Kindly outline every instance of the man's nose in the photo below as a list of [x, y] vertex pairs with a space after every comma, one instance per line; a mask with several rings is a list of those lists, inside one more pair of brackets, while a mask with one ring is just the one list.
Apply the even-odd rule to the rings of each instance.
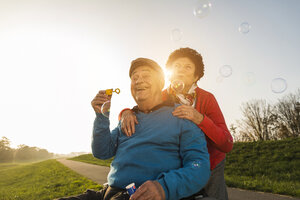
[[141, 83], [145, 82], [144, 81], [143, 76], [142, 78], [141, 76], [137, 78], [135, 82], [136, 84]]

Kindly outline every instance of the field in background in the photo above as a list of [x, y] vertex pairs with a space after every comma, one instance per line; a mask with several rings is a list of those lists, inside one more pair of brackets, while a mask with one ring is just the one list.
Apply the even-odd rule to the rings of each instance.
[[31, 200], [35, 199], [44, 200], [48, 200], [60, 197], [72, 195], [82, 193], [87, 189], [99, 189], [103, 187], [83, 177], [64, 166], [56, 160], [48, 160], [42, 162], [26, 164], [0, 164], [0, 200]]
[[76, 157], [70, 158], [68, 159], [70, 160], [79, 161], [88, 163], [93, 164], [104, 166], [105, 166], [109, 167], [111, 162], [112, 162], [113, 158], [106, 160], [101, 160], [94, 157], [93, 156], [92, 154], [84, 154]]
[[[289, 139], [277, 141], [250, 142], [235, 143], [232, 151], [228, 153], [226, 159], [225, 176], [226, 182], [229, 187], [244, 188], [242, 189], [254, 190], [300, 197], [300, 138], [296, 138], [292, 139]], [[90, 154], [87, 154], [72, 158], [72, 160], [80, 161], [100, 165], [109, 166], [112, 160], [112, 159], [103, 161], [95, 158]]]
[[[249, 143], [234, 143], [234, 149], [227, 156], [225, 175], [227, 186], [288, 195], [300, 197], [300, 138], [278, 141], [257, 142]], [[48, 160], [43, 162], [33, 163], [12, 163], [0, 164], [0, 200], [30, 200], [34, 199], [45, 200], [82, 193], [87, 189], [99, 189], [103, 187], [79, 175], [55, 160]], [[103, 161], [95, 158], [90, 154], [85, 154], [71, 159], [94, 164], [109, 166], [112, 159]]]
[[228, 186], [233, 187], [262, 191], [288, 195], [300, 197], [300, 138], [294, 138], [292, 139], [288, 139], [276, 141], [251, 142], [235, 143], [232, 152], [227, 154], [225, 173], [226, 182]]

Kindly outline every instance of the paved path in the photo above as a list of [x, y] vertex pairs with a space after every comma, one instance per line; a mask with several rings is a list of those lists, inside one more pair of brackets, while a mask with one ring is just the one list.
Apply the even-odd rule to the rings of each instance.
[[[71, 169], [84, 176], [100, 184], [106, 183], [107, 181], [106, 177], [109, 171], [109, 167], [107, 167], [79, 162], [70, 160], [62, 159], [58, 159], [59, 163], [60, 162]], [[256, 192], [245, 190], [233, 188], [228, 188], [228, 190], [229, 200], [300, 200], [299, 198], [294, 198], [287, 196], [279, 195], [268, 193], [260, 192]]]
[[297, 198], [295, 198], [287, 196], [274, 194], [262, 192], [257, 192], [246, 190], [239, 189], [235, 188], [228, 188], [227, 187], [228, 191], [229, 200], [300, 200]]
[[101, 185], [107, 182], [107, 175], [109, 171], [109, 167], [102, 166], [90, 164], [82, 162], [80, 162], [64, 159], [58, 159], [59, 163], [60, 162], [71, 169], [84, 176], [92, 180]]

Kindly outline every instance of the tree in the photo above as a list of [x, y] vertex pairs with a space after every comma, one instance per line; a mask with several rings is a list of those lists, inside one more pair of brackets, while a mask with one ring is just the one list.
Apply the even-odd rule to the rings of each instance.
[[31, 147], [30, 147], [26, 145], [22, 144], [23, 145], [18, 145], [18, 147], [16, 151], [15, 158], [16, 161], [26, 161], [33, 160], [33, 157]]
[[229, 129], [231, 134], [232, 134], [234, 141], [238, 141], [239, 139], [236, 129], [238, 128], [233, 124], [230, 124], [230, 125]]
[[53, 154], [48, 152], [46, 149], [38, 149], [37, 155], [37, 159], [41, 159], [39, 160], [44, 159], [52, 158], [53, 156]]
[[24, 145], [19, 145], [15, 155], [15, 160], [20, 161], [33, 161], [47, 159], [53, 157], [53, 154], [48, 152], [47, 150], [38, 148], [36, 147], [30, 147], [26, 145], [22, 144]]
[[234, 135], [235, 141], [247, 141], [270, 140], [274, 140], [286, 138], [291, 137], [300, 137], [300, 89], [298, 89], [295, 94], [291, 93], [278, 100], [278, 102], [274, 105], [270, 105], [264, 100], [253, 100], [242, 104], [241, 108], [243, 116], [242, 120], [237, 120], [237, 129], [233, 125], [230, 127], [231, 131], [234, 131], [235, 137]]
[[11, 148], [10, 147], [10, 142], [8, 138], [4, 137], [2, 137], [2, 139], [0, 141], [0, 162], [12, 162], [13, 160], [13, 154], [14, 150]]
[[276, 111], [278, 114], [278, 122], [277, 127], [279, 128], [278, 131], [278, 136], [281, 138], [294, 137], [298, 137], [300, 134], [300, 123], [299, 110], [297, 110], [297, 102], [300, 102], [300, 89], [298, 89], [295, 94], [291, 93], [281, 98], [275, 106]]
[[246, 103], [243, 103], [241, 108], [243, 116], [243, 119], [240, 121], [238, 121], [239, 135], [240, 140], [245, 141], [257, 141], [274, 139], [275, 135], [275, 128], [276, 124], [275, 124], [277, 116], [274, 112], [271, 105], [265, 102], [267, 100], [253, 100]]

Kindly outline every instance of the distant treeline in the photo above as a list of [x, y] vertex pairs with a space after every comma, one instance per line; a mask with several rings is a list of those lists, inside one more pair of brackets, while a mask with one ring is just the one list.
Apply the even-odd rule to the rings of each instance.
[[230, 129], [235, 141], [258, 141], [279, 140], [287, 138], [295, 138], [300, 137], [300, 88], [295, 93], [291, 93], [284, 96], [275, 103], [273, 104], [268, 103], [266, 100], [260, 99], [254, 99], [242, 104], [241, 109], [243, 116], [240, 120], [237, 120], [235, 124], [231, 124]]
[[41, 160], [48, 159], [53, 157], [53, 153], [49, 153], [46, 149], [42, 149], [35, 147], [30, 147], [26, 145], [20, 145], [15, 149], [10, 147], [10, 142], [8, 138], [4, 137], [3, 136], [1, 140], [0, 138], [0, 163], [9, 162], [23, 162]]

